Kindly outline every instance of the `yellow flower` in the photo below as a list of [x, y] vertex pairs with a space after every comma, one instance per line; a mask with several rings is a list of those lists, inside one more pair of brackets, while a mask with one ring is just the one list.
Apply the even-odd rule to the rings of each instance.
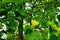
[[35, 20], [32, 19], [31, 22], [31, 28], [33, 28], [39, 24], [39, 22]]

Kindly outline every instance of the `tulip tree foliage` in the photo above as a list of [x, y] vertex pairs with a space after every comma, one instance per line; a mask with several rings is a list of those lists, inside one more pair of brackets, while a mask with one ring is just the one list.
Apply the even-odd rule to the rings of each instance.
[[60, 0], [0, 0], [0, 40], [60, 40]]

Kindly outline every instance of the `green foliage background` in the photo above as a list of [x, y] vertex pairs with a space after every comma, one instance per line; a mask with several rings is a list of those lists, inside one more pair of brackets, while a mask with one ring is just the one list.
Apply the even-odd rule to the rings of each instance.
[[[60, 40], [60, 30], [57, 30], [58, 27], [60, 27], [60, 14], [58, 15], [57, 16], [57, 12], [60, 12], [60, 9], [57, 7], [60, 7], [60, 0], [0, 0], [0, 30], [3, 26], [2, 22], [3, 23], [6, 25], [6, 29], [5, 32], [3, 31], [0, 32], [0, 40], [2, 40], [2, 38], [1, 38], [3, 33], [5, 33], [6, 31], [7, 35], [7, 36], [5, 40], [22, 40], [21, 38], [19, 39], [18, 33], [19, 35], [19, 30], [21, 30], [23, 35], [23, 40], [56, 40]], [[31, 27], [31, 19], [33, 19], [39, 22], [39, 25], [35, 26], [32, 30]], [[58, 20], [59, 21], [56, 21], [56, 17]], [[3, 16], [5, 17], [2, 17]]]

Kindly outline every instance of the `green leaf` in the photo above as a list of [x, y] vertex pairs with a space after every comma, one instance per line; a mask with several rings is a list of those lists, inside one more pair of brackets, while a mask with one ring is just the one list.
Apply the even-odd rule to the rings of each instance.
[[13, 2], [13, 0], [2, 0], [2, 4], [8, 3], [9, 2]]
[[18, 8], [16, 8], [15, 11], [16, 16], [20, 16], [20, 17], [24, 18], [26, 14], [24, 11], [24, 9]]
[[7, 36], [6, 40], [14, 40], [16, 36], [14, 34], [10, 33], [8, 33]]
[[28, 24], [26, 27], [25, 25], [24, 32], [25, 30], [25, 35], [30, 35], [32, 32], [32, 30], [30, 26]]
[[57, 15], [57, 18], [60, 22], [60, 15]]
[[30, 35], [32, 32], [32, 30], [30, 29], [26, 29], [25, 34], [26, 35]]
[[8, 27], [7, 32], [12, 33], [14, 33], [16, 29], [14, 28], [9, 28]]
[[58, 40], [60, 40], [60, 33], [58, 36]]
[[58, 37], [56, 35], [52, 34], [51, 33], [49, 40], [58, 40]]
[[25, 1], [23, 0], [15, 0], [13, 1], [17, 4], [21, 4]]
[[22, 15], [20, 16], [25, 16], [26, 14], [23, 9], [19, 9], [18, 12]]
[[8, 22], [10, 23], [6, 25], [9, 27], [10, 28], [16, 28], [18, 26], [18, 22], [16, 20], [12, 20]]
[[35, 30], [36, 31], [34, 31], [29, 35], [26, 36], [26, 40], [34, 40], [38, 37], [39, 38], [38, 36], [40, 36], [40, 32]]
[[18, 22], [16, 20], [12, 20], [8, 23], [10, 24], [7, 24], [7, 32], [11, 32], [12, 33], [16, 31], [14, 30], [16, 30], [18, 26]]
[[14, 2], [16, 4], [21, 4], [25, 1], [23, 0], [2, 0], [2, 4], [10, 2]]
[[0, 39], [2, 36], [2, 32], [0, 32]]

